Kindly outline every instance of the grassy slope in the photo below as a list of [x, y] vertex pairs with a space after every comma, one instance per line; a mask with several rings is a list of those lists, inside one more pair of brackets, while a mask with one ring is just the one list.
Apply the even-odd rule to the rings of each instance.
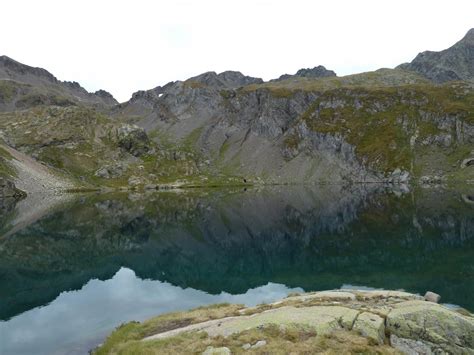
[[[50, 166], [60, 170], [76, 181], [78, 187], [94, 187], [103, 186], [115, 188], [129, 185], [129, 179], [138, 180], [138, 185], [179, 183], [191, 185], [217, 185], [237, 182], [241, 179], [231, 176], [214, 176], [211, 170], [200, 167], [202, 158], [193, 148], [200, 132], [193, 132], [180, 145], [162, 138], [158, 144], [150, 141], [148, 153], [135, 156], [125, 149], [120, 147], [117, 131], [122, 124], [93, 109], [76, 106], [65, 107], [49, 106], [38, 106], [27, 110], [0, 114], [0, 127], [10, 144]], [[124, 172], [119, 176], [108, 178], [98, 177], [95, 173], [99, 168], [122, 165]]]

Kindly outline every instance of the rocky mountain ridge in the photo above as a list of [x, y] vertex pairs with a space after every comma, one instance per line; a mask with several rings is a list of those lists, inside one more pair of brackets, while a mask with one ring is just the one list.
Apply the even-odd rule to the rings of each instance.
[[[45, 69], [33, 67], [23, 64], [4, 55], [0, 57], [0, 81], [10, 81], [10, 83], [2, 82], [2, 86], [10, 88], [10, 101], [29, 100], [25, 106], [29, 106], [29, 104], [42, 103], [49, 104], [48, 97], [55, 95], [65, 101], [69, 100], [73, 102], [91, 105], [99, 105], [110, 106], [118, 104], [111, 94], [104, 90], [100, 90], [93, 93], [88, 92], [76, 82], [60, 81], [52, 74]], [[2, 101], [6, 101], [8, 95], [3, 95], [3, 100], [0, 99], [0, 109]], [[38, 92], [34, 88], [42, 88], [42, 91]], [[12, 106], [13, 109], [19, 106]]]
[[0, 74], [0, 127], [4, 140], [10, 145], [90, 186], [128, 187], [137, 188], [164, 184], [195, 185], [242, 183], [284, 183], [425, 182], [466, 181], [474, 180], [474, 173], [470, 162], [474, 160], [474, 89], [471, 80], [458, 81], [468, 77], [473, 65], [471, 29], [464, 39], [433, 59], [437, 63], [433, 68], [441, 68], [448, 62], [456, 64], [456, 81], [437, 84], [444, 76], [434, 76], [416, 67], [389, 69], [340, 77], [322, 66], [299, 70], [296, 74], [268, 82], [233, 71], [219, 73], [207, 72], [184, 81], [177, 81], [145, 91], [137, 91], [128, 102], [119, 104], [104, 90], [90, 95], [76, 83], [59, 82], [53, 75], [43, 69], [31, 68], [3, 56]]
[[311, 78], [316, 78], [333, 77], [337, 76], [335, 72], [331, 70], [327, 70], [324, 66], [320, 65], [313, 68], [304, 68], [297, 71], [296, 74], [290, 75], [292, 74], [285, 74], [281, 75], [278, 79], [269, 80], [272, 81], [277, 81], [286, 80], [292, 78], [302, 77]]

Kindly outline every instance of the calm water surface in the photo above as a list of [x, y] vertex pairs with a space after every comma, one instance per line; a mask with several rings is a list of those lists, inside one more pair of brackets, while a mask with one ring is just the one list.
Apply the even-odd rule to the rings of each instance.
[[441, 294], [444, 302], [457, 304], [474, 311], [474, 188], [467, 186], [454, 189], [438, 188], [424, 189], [390, 188], [372, 185], [346, 188], [336, 186], [251, 189], [199, 190], [145, 194], [88, 195], [75, 197], [42, 213], [27, 211], [21, 206], [3, 209], [0, 243], [0, 354], [84, 354], [101, 342], [112, 329], [126, 321], [141, 320], [166, 312], [188, 309], [211, 303], [230, 302], [252, 305], [275, 300], [293, 292], [352, 287], [399, 289], [420, 293], [431, 290]]

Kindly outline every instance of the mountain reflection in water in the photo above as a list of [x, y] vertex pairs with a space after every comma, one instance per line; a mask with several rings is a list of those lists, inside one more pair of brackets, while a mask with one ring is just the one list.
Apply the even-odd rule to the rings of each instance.
[[[21, 317], [31, 317], [29, 324], [35, 324], [32, 309], [39, 306], [42, 313], [57, 312], [57, 303], [69, 295], [75, 295], [74, 312], [80, 314], [87, 308], [104, 304], [100, 319], [85, 318], [83, 326], [90, 334], [88, 344], [100, 342], [96, 334], [103, 335], [125, 320], [143, 318], [174, 309], [182, 309], [219, 301], [239, 301], [231, 295], [248, 295], [244, 302], [249, 303], [251, 298], [263, 301], [274, 299], [271, 287], [278, 285], [277, 297], [283, 296], [292, 289], [314, 290], [339, 288], [345, 284], [391, 289], [401, 289], [421, 293], [431, 290], [441, 294], [444, 302], [455, 303], [474, 310], [474, 205], [466, 196], [474, 195], [468, 186], [457, 189], [438, 189], [394, 190], [376, 185], [358, 185], [348, 188], [332, 186], [291, 186], [244, 190], [236, 189], [215, 189], [143, 194], [94, 194], [77, 197], [20, 229], [10, 232], [19, 212], [10, 209], [3, 214], [3, 235], [0, 240], [0, 319], [9, 320], [0, 324], [8, 332]], [[91, 297], [90, 289], [101, 280], [114, 280], [125, 272], [133, 273], [133, 284], [154, 282], [162, 287], [159, 293], [152, 287], [141, 293], [131, 292], [123, 282], [110, 294], [99, 293]], [[177, 290], [193, 292], [187, 299], [178, 295], [168, 308], [165, 301], [155, 308], [157, 299], [164, 299], [172, 286]], [[122, 292], [130, 307], [119, 306], [123, 317], [116, 317], [118, 304], [114, 304], [116, 293]], [[252, 296], [251, 289], [263, 290], [260, 296]], [[81, 294], [88, 297], [86, 302], [81, 302]], [[74, 293], [63, 293], [71, 290], [81, 290]]]

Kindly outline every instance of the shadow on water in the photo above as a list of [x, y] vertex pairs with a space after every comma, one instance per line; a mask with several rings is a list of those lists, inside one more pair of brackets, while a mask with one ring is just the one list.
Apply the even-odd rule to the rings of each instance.
[[[474, 310], [474, 204], [467, 198], [473, 195], [466, 186], [460, 191], [448, 189], [424, 189], [393, 191], [385, 187], [357, 185], [350, 188], [335, 186], [313, 187], [291, 186], [242, 190], [198, 190], [141, 194], [87, 195], [79, 198], [51, 212], [12, 234], [6, 233], [0, 240], [0, 319], [7, 319], [33, 308], [52, 302], [62, 291], [79, 289], [91, 279], [108, 280], [122, 267], [130, 268], [141, 279], [159, 280], [181, 288], [190, 288], [212, 294], [242, 294], [253, 288], [271, 283], [283, 284], [290, 288], [300, 287], [307, 291], [338, 288], [347, 284], [390, 289], [401, 289], [421, 293], [432, 290], [441, 294], [444, 302], [455, 303]], [[8, 223], [4, 219], [3, 231], [8, 230]], [[11, 219], [11, 211], [5, 215]]]

